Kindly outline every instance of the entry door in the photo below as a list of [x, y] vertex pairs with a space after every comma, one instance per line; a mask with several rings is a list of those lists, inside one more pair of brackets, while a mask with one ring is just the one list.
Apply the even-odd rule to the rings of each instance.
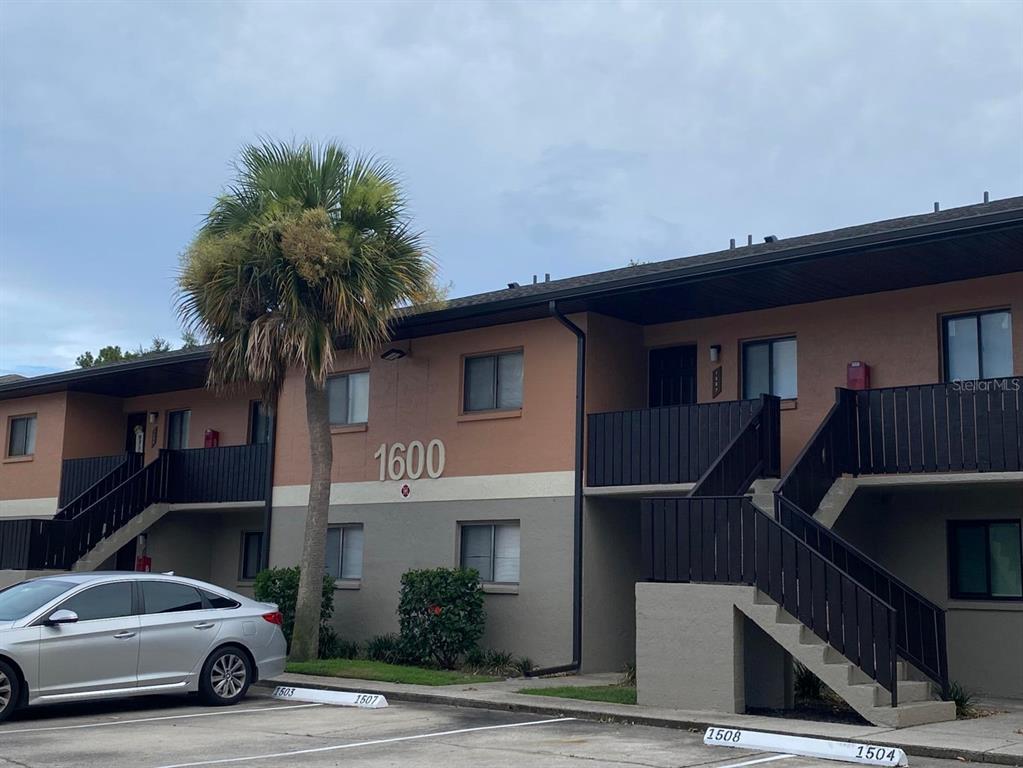
[[80, 619], [74, 623], [40, 627], [39, 696], [60, 696], [107, 690], [134, 688], [137, 682], [140, 636], [140, 619], [134, 612], [131, 581], [96, 585], [69, 598], [53, 610], [67, 609], [75, 612]]
[[649, 393], [649, 406], [653, 407], [696, 404], [697, 400], [696, 387], [696, 345], [686, 345], [674, 347], [650, 350]]
[[[125, 442], [125, 452], [130, 453], [144, 453], [145, 448], [146, 412], [134, 413], [128, 415]], [[138, 436], [141, 432], [141, 450], [139, 450], [139, 441]]]

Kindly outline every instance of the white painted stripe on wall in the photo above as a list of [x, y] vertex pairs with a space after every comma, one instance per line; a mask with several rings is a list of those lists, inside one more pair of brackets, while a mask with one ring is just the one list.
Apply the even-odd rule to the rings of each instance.
[[47, 498], [21, 499], [11, 500], [0, 500], [0, 518], [17, 518], [21, 517], [50, 518], [56, 513], [58, 501], [57, 497]]
[[[573, 496], [574, 490], [574, 473], [569, 471], [492, 475], [447, 477], [431, 479], [337, 483], [331, 485], [330, 504], [360, 504], [441, 501], [463, 501]], [[303, 506], [307, 504], [310, 485], [274, 486], [273, 493], [273, 507]], [[403, 496], [402, 489], [407, 484], [409, 488], [408, 497]]]

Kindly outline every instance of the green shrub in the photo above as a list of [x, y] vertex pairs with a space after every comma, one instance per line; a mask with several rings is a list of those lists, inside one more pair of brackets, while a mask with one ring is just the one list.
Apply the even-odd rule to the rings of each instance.
[[445, 669], [453, 669], [460, 657], [475, 648], [484, 631], [485, 617], [483, 593], [477, 570], [437, 568], [408, 571], [402, 575], [400, 600], [398, 609], [402, 647], [412, 658], [421, 663], [432, 662]]
[[514, 659], [513, 662], [514, 673], [516, 676], [527, 677], [533, 672], [536, 667], [535, 663], [528, 657], [523, 656]]
[[[276, 603], [283, 616], [283, 624], [282, 628], [290, 650], [291, 641], [293, 632], [300, 572], [298, 567], [279, 567], [261, 571], [255, 579], [254, 590], [255, 599], [262, 602]], [[320, 638], [323, 642], [325, 628], [329, 628], [329, 622], [333, 614], [334, 580], [325, 574], [322, 593]]]
[[622, 669], [622, 676], [619, 682], [620, 685], [625, 686], [630, 686], [634, 687], [637, 683], [636, 666], [635, 662], [627, 662]]
[[966, 690], [958, 681], [951, 681], [949, 685], [949, 694], [950, 698], [955, 704], [957, 718], [969, 718], [976, 715], [975, 698], [975, 693]]
[[510, 653], [476, 647], [466, 653], [462, 667], [466, 671], [476, 674], [508, 677], [516, 674], [515, 660]]
[[359, 642], [342, 639], [330, 626], [321, 625], [319, 643], [319, 659], [358, 659], [361, 651]]
[[400, 636], [396, 634], [386, 634], [373, 637], [366, 643], [365, 654], [367, 659], [392, 664], [405, 664], [416, 663], [417, 660], [411, 657], [404, 647]]
[[796, 698], [807, 701], [818, 701], [823, 698], [824, 690], [824, 683], [799, 661], [793, 661], [794, 693]]

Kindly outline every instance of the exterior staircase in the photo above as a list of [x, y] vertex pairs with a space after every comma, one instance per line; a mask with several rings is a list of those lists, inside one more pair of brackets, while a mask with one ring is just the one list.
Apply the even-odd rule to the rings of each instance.
[[954, 702], [938, 700], [935, 686], [905, 661], [898, 661], [896, 677], [898, 705], [892, 708], [890, 693], [764, 593], [758, 590], [752, 605], [738, 606], [743, 613], [792, 656], [818, 677], [865, 719], [873, 724], [898, 728], [954, 720], [956, 715]]

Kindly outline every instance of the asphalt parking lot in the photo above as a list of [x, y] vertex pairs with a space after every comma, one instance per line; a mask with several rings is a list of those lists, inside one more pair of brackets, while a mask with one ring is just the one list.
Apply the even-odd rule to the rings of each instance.
[[[0, 727], [0, 765], [27, 768], [185, 768], [226, 765], [325, 767], [340, 765], [477, 767], [531, 765], [599, 768], [603, 766], [650, 766], [656, 768], [727, 768], [760, 765], [782, 768], [804, 768], [823, 763], [814, 760], [703, 746], [702, 733], [494, 711], [395, 702], [385, 709], [365, 710], [273, 700], [264, 689], [255, 691], [242, 703], [232, 708], [205, 708], [192, 699], [164, 697], [28, 709]], [[911, 757], [911, 766], [936, 766], [948, 762]]]

